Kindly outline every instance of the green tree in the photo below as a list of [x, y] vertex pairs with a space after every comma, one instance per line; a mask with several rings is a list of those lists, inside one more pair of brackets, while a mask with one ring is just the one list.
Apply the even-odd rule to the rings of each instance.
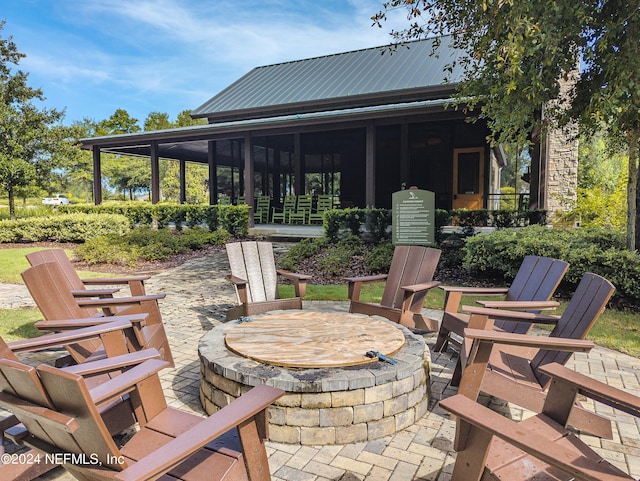
[[200, 118], [195, 119], [190, 116], [190, 110], [183, 110], [178, 114], [175, 122], [174, 123], [174, 127], [184, 127], [198, 125], [202, 125], [207, 124], [206, 119]]
[[[65, 165], [65, 171], [71, 185], [77, 189], [76, 193], [82, 192], [87, 203], [91, 201], [93, 185], [93, 161], [92, 152], [78, 148], [74, 155], [69, 157]], [[88, 118], [74, 122], [72, 126], [77, 139], [92, 137], [96, 129], [96, 123]]]
[[[136, 192], [140, 191], [151, 192], [151, 176], [149, 162], [140, 158], [122, 155], [106, 155], [103, 166], [104, 174], [108, 179], [109, 184], [124, 196], [134, 199]], [[117, 109], [109, 118], [97, 123], [95, 135], [113, 135], [140, 132], [140, 127], [136, 118], [130, 116], [126, 109]]]
[[[398, 43], [425, 36], [450, 34], [453, 46], [467, 53], [453, 67], [462, 67], [465, 77], [459, 86], [456, 98], [458, 106], [474, 111], [474, 115], [487, 119], [495, 142], [526, 145], [551, 128], [579, 121], [582, 128], [597, 131], [604, 123], [609, 133], [624, 140], [629, 155], [627, 193], [627, 247], [634, 251], [636, 244], [636, 224], [640, 224], [637, 214], [638, 192], [638, 168], [640, 129], [640, 9], [638, 3], [619, 0], [577, 2], [572, 0], [499, 0], [392, 0], [382, 4], [382, 10], [372, 17], [374, 24], [382, 26], [390, 10], [406, 9], [408, 28], [391, 32]], [[575, 80], [574, 87], [565, 94], [561, 91], [561, 80]], [[582, 61], [579, 71], [576, 67], [580, 57]]]
[[144, 122], [144, 131], [151, 131], [168, 129], [172, 127], [172, 123], [170, 122], [169, 117], [167, 113], [155, 112], [150, 112]]
[[[23, 191], [36, 184], [45, 188], [50, 185], [57, 173], [56, 169], [63, 158], [73, 150], [72, 131], [61, 124], [65, 112], [54, 109], [40, 108], [35, 104], [45, 100], [42, 90], [33, 88], [28, 85], [28, 74], [20, 70], [16, 70], [20, 60], [26, 56], [19, 52], [11, 36], [4, 38], [0, 37], [0, 186], [8, 192], [10, 215], [15, 217], [15, 197], [18, 190]], [[5, 21], [0, 21], [0, 31], [4, 29]]]

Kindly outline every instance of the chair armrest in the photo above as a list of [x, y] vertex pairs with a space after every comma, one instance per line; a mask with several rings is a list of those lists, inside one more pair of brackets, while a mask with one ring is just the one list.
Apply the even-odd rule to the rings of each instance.
[[277, 273], [283, 277], [293, 282], [295, 292], [295, 296], [301, 298], [306, 295], [307, 280], [312, 278], [312, 275], [299, 274], [284, 270], [277, 270]]
[[345, 280], [351, 283], [352, 282], [369, 282], [382, 281], [387, 279], [388, 275], [386, 274], [378, 274], [380, 275], [376, 275], [357, 277], [348, 277], [342, 278]]
[[[189, 456], [207, 444], [234, 427], [242, 424], [266, 410], [268, 406], [284, 394], [283, 390], [263, 385], [256, 387], [216, 413], [202, 421], [173, 440], [141, 459], [133, 465], [114, 475], [116, 480], [129, 481], [147, 479], [154, 479], [181, 463]], [[249, 457], [257, 453], [245, 452], [245, 460], [248, 467], [254, 467]]]
[[81, 279], [84, 284], [89, 285], [93, 285], [100, 284], [104, 285], [117, 284], [128, 284], [132, 282], [143, 282], [146, 280], [150, 279], [151, 276], [147, 275], [139, 275], [141, 276], [136, 276], [117, 278], [119, 277], [109, 278], [91, 278]]
[[561, 351], [580, 352], [589, 352], [595, 345], [592, 341], [579, 339], [572, 339], [521, 334], [515, 334], [483, 329], [472, 329], [466, 328], [464, 331], [465, 339], [470, 341], [475, 340], [497, 344], [505, 344], [553, 350]]
[[446, 292], [458, 292], [467, 295], [485, 295], [489, 296], [506, 294], [508, 292], [508, 288], [496, 288], [474, 287], [467, 287], [445, 286], [440, 286], [438, 287]]
[[114, 293], [118, 292], [121, 289], [117, 288], [107, 288], [105, 289], [88, 289], [72, 290], [71, 292], [74, 297], [101, 297], [99, 298], [108, 297], [112, 297]]
[[150, 348], [127, 354], [85, 363], [70, 366], [63, 368], [66, 372], [70, 372], [84, 377], [86, 376], [112, 372], [133, 367], [151, 359], [161, 359], [160, 353], [154, 348]]
[[[581, 479], [592, 481], [616, 480], [623, 479], [612, 471], [607, 472], [607, 466], [587, 456], [580, 456], [577, 460], [575, 451], [569, 449], [505, 417], [459, 394], [440, 401], [439, 405], [457, 417], [457, 423], [455, 447], [462, 464], [467, 441], [470, 437], [458, 434], [462, 430], [466, 433], [475, 428], [504, 440], [509, 444], [552, 466], [556, 467]], [[476, 463], [479, 459], [484, 463], [477, 452], [468, 452], [468, 460], [474, 459]], [[563, 460], [573, 460], [569, 463], [563, 462]], [[486, 443], [487, 450], [490, 443]]]
[[357, 277], [348, 277], [344, 278], [348, 283], [348, 299], [351, 301], [359, 301], [361, 292], [362, 284], [369, 282], [383, 281], [388, 278], [388, 274], [380, 274], [378, 275], [367, 276]]
[[312, 276], [303, 274], [295, 273], [289, 271], [283, 270], [277, 270], [277, 273], [290, 280], [307, 280], [312, 278]]
[[556, 324], [560, 316], [540, 314], [518, 311], [512, 311], [497, 309], [490, 309], [473, 306], [462, 306], [462, 311], [474, 315], [479, 315], [494, 319], [513, 321], [517, 322], [522, 321], [531, 323], [548, 324]]
[[95, 326], [72, 330], [67, 332], [55, 334], [51, 334], [29, 339], [11, 342], [8, 345], [14, 353], [31, 352], [59, 347], [68, 344], [97, 338], [106, 333], [125, 329], [131, 327], [131, 323], [125, 319], [119, 319], [112, 322]]
[[97, 405], [112, 401], [134, 390], [137, 384], [157, 374], [161, 370], [170, 366], [169, 362], [158, 359], [152, 359], [144, 362], [113, 378], [97, 386], [90, 390], [91, 397]]
[[229, 280], [234, 284], [239, 286], [246, 285], [249, 281], [230, 274], [226, 276], [228, 280]]
[[38, 330], [49, 331], [61, 331], [78, 329], [80, 328], [108, 324], [120, 320], [124, 320], [141, 327], [145, 325], [148, 315], [149, 314], [143, 313], [124, 315], [105, 317], [95, 317], [64, 320], [53, 320], [37, 321], [34, 325]]
[[559, 307], [560, 303], [556, 301], [547, 300], [549, 301], [496, 301], [478, 300], [477, 303], [485, 308], [498, 309], [510, 309], [517, 310], [521, 309], [525, 310], [534, 309], [532, 310], [553, 309]]
[[557, 363], [552, 363], [540, 367], [539, 370], [543, 372], [547, 375], [564, 384], [574, 387], [578, 393], [597, 401], [636, 417], [640, 418], [640, 397], [634, 395], [627, 391], [622, 390], [601, 382], [593, 378], [569, 369]]
[[124, 306], [129, 305], [136, 305], [144, 302], [163, 299], [167, 296], [164, 294], [153, 294], [151, 295], [113, 298], [103, 299], [78, 299], [77, 304], [81, 307], [90, 307], [95, 308]]
[[431, 281], [431, 282], [419, 284], [404, 286], [400, 286], [400, 289], [410, 292], [415, 293], [429, 290], [430, 289], [439, 286], [440, 282], [438, 281]]

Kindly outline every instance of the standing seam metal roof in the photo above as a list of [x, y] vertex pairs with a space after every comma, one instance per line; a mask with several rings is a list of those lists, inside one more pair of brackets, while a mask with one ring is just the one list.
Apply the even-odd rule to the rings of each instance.
[[437, 87], [451, 86], [461, 81], [463, 72], [459, 65], [450, 73], [446, 71], [447, 66], [460, 59], [464, 52], [451, 48], [448, 37], [443, 37], [436, 55], [431, 55], [434, 39], [428, 39], [411, 42], [401, 46], [393, 53], [384, 52], [385, 46], [259, 67], [255, 68], [192, 112], [193, 117], [221, 117], [238, 116], [245, 110], [253, 113], [294, 106], [301, 112], [305, 112], [305, 106], [314, 107], [328, 103], [339, 104], [342, 99], [345, 106], [355, 98], [380, 97], [387, 95], [402, 95]]

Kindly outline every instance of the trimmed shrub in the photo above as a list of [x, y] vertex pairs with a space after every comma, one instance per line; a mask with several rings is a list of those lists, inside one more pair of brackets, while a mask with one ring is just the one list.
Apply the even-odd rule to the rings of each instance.
[[134, 229], [124, 236], [112, 235], [102, 236], [91, 240], [76, 248], [75, 254], [88, 263], [109, 263], [123, 265], [134, 265], [138, 260], [153, 261], [163, 260], [171, 255], [203, 249], [208, 245], [221, 245], [227, 242], [230, 236], [228, 232], [222, 229], [212, 232], [207, 229], [200, 227], [191, 228], [182, 232], [173, 232], [167, 229], [155, 230], [145, 226]]
[[249, 222], [249, 208], [245, 205], [217, 205], [209, 206], [186, 204], [162, 203], [154, 205], [142, 202], [116, 202], [114, 203], [105, 203], [97, 206], [85, 204], [61, 206], [60, 212], [93, 214], [102, 213], [117, 213], [127, 217], [132, 226], [151, 226], [155, 223], [160, 230], [172, 223], [177, 231], [181, 230], [186, 223], [191, 227], [206, 225], [212, 232], [221, 227], [236, 236], [242, 237], [247, 235]]
[[45, 217], [36, 217], [32, 218], [0, 221], [0, 240], [4, 242], [33, 241], [73, 242], [77, 243], [84, 242], [99, 236], [110, 234], [121, 235], [129, 231], [129, 222], [124, 216], [113, 214], [80, 214], [61, 214]]
[[331, 245], [327, 251], [327, 255], [318, 260], [318, 267], [328, 275], [333, 276], [347, 275], [350, 271], [350, 265], [353, 257], [362, 254], [364, 249], [362, 241], [359, 236], [351, 235], [339, 240], [335, 245]]
[[312, 257], [317, 254], [328, 244], [328, 240], [325, 238], [306, 238], [295, 244], [283, 255], [279, 257], [277, 261], [279, 266], [283, 269], [293, 271], [298, 271], [301, 262], [305, 259]]
[[394, 245], [388, 241], [383, 241], [373, 247], [365, 256], [365, 266], [369, 271], [377, 273], [387, 273], [390, 267], [394, 251]]
[[571, 264], [562, 285], [567, 292], [573, 292], [585, 272], [592, 272], [603, 276], [616, 286], [616, 302], [626, 305], [640, 305], [640, 254], [625, 249], [624, 234], [606, 229], [552, 229], [539, 226], [529, 226], [524, 228], [499, 230], [493, 233], [479, 234], [466, 239], [464, 249], [465, 255], [463, 263], [464, 268], [483, 275], [503, 277], [509, 280], [515, 276], [525, 255], [538, 255], [561, 259]]

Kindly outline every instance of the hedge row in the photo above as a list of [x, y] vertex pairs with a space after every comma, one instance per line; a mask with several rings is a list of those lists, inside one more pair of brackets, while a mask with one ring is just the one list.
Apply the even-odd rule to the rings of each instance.
[[483, 209], [479, 210], [457, 209], [449, 211], [452, 224], [463, 227], [494, 227], [498, 228], [521, 227], [532, 225], [547, 225], [547, 211], [538, 209], [534, 210], [520, 212], [511, 210], [489, 210]]
[[[391, 237], [391, 228], [392, 218], [390, 209], [366, 208], [347, 208], [327, 211], [324, 216], [324, 224], [325, 236], [332, 242], [336, 242], [348, 235], [357, 235], [374, 244]], [[539, 224], [544, 226], [547, 222], [547, 212], [543, 210], [537, 210], [522, 212], [516, 212], [508, 210], [477, 210], [455, 209], [450, 211], [435, 209], [435, 240], [438, 244], [442, 239], [442, 227], [451, 224], [469, 230], [468, 235], [473, 234], [476, 227], [491, 227], [502, 228], [524, 226]]]
[[128, 231], [130, 224], [125, 216], [114, 214], [61, 214], [53, 216], [26, 218], [0, 221], [0, 242], [5, 243], [27, 241], [82, 242], [103, 235], [113, 234], [122, 235]]
[[585, 272], [592, 272], [603, 276], [613, 283], [616, 288], [615, 299], [622, 305], [640, 305], [640, 254], [626, 250], [624, 234], [606, 229], [552, 229], [539, 226], [531, 226], [519, 229], [498, 230], [492, 233], [478, 234], [465, 240], [463, 267], [479, 273], [513, 279], [525, 255], [538, 255], [560, 259], [570, 263], [570, 267], [564, 279], [562, 287], [568, 292], [573, 292]]
[[156, 226], [161, 229], [167, 227], [169, 223], [173, 223], [177, 231], [182, 230], [183, 225], [196, 226], [206, 225], [212, 232], [219, 228], [223, 228], [234, 236], [244, 236], [248, 235], [249, 217], [249, 209], [247, 205], [200, 205], [161, 203], [157, 204], [139, 203], [105, 203], [97, 206], [85, 204], [60, 206], [58, 211], [70, 213], [99, 214], [106, 213], [123, 215], [127, 218], [132, 226]]

